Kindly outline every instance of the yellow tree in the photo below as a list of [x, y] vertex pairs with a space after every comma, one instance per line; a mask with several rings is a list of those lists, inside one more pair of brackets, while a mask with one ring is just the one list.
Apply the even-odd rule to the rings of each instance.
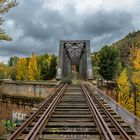
[[118, 85], [119, 89], [118, 98], [118, 102], [124, 107], [130, 111], [133, 112], [134, 108], [133, 99], [133, 94], [131, 94], [130, 89], [131, 91], [130, 85], [128, 79], [128, 74], [126, 69], [124, 69], [121, 73], [117, 80]]
[[10, 78], [10, 68], [6, 65], [2, 63], [0, 63], [0, 79], [6, 79]]
[[31, 80], [39, 80], [40, 78], [40, 70], [38, 69], [37, 58], [35, 54], [32, 54], [32, 56], [29, 61], [28, 70], [28, 79]]
[[140, 49], [139, 48], [137, 49], [133, 52], [134, 56], [133, 54], [134, 57], [132, 61], [132, 64], [134, 68], [136, 71], [140, 71]]
[[27, 80], [27, 62], [26, 58], [20, 58], [17, 63], [16, 66], [16, 79], [19, 80]]
[[131, 78], [134, 85], [135, 85], [136, 91], [134, 94], [134, 100], [135, 110], [134, 110], [136, 115], [140, 116], [140, 49], [136, 49], [133, 53], [134, 58], [130, 60], [132, 60], [132, 65], [134, 69], [134, 71], [132, 73], [132, 78]]

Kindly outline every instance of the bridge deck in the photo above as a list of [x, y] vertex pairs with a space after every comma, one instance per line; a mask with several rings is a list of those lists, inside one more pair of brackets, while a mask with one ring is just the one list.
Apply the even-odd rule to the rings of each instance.
[[96, 94], [100, 95], [109, 105], [117, 114], [123, 118], [123, 120], [124, 120], [134, 129], [138, 136], [139, 134], [140, 136], [140, 119], [131, 113], [121, 106], [111, 98], [103, 93], [102, 91], [95, 87], [92, 89], [95, 89]]
[[98, 140], [100, 139], [104, 139], [108, 140], [109, 139], [113, 140], [118, 139], [131, 140], [136, 138], [136, 134], [132, 128], [112, 109], [107, 102], [105, 102], [103, 98], [101, 98], [100, 94], [96, 94], [96, 92], [91, 91], [88, 86], [81, 84], [83, 85], [69, 85], [67, 88], [67, 85], [61, 86], [56, 91], [49, 99], [42, 104], [38, 110], [29, 116], [27, 116], [22, 125], [20, 125], [10, 137], [9, 140], [19, 139], [23, 139], [27, 140], [32, 139], [85, 139], [94, 139]]

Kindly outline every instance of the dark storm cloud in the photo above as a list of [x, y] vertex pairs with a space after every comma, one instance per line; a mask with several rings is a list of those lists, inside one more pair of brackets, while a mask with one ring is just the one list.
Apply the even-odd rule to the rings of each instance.
[[[13, 41], [8, 43], [2, 42], [0, 48], [0, 56], [10, 56], [14, 55], [23, 56], [27, 56], [34, 52], [39, 54], [44, 53], [53, 53], [57, 54], [59, 43], [60, 40], [67, 39], [91, 39], [91, 46], [93, 46], [92, 50], [96, 50], [102, 47], [103, 45], [112, 43], [134, 29], [133, 22], [133, 18], [132, 14], [127, 11], [115, 10], [110, 12], [103, 9], [88, 13], [85, 12], [81, 14], [77, 14], [75, 7], [71, 5], [67, 5], [67, 7], [61, 11], [52, 9], [47, 7], [43, 8], [43, 1], [37, 1], [31, 0], [27, 2], [22, 0], [18, 6], [13, 9], [6, 15], [5, 20], [6, 20], [5, 25], [6, 31], [13, 37]], [[10, 20], [14, 21], [13, 25], [10, 32], [6, 23]], [[18, 36], [19, 30], [22, 31], [22, 35]], [[14, 36], [12, 35], [17, 34]]]
[[91, 16], [86, 16], [84, 20], [82, 27], [81, 25], [81, 30], [82, 30], [88, 34], [91, 34], [97, 36], [110, 33], [113, 33], [120, 30], [123, 32], [125, 30], [133, 27], [132, 22], [133, 19], [130, 13], [123, 11], [114, 11], [110, 13], [103, 10], [90, 15]]

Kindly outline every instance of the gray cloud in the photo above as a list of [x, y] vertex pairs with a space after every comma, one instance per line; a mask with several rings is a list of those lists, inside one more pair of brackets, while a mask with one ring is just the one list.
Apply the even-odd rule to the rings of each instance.
[[132, 28], [133, 24], [132, 26], [132, 19], [133, 21], [131, 14], [127, 12], [123, 11], [114, 11], [110, 13], [103, 10], [90, 15], [91, 16], [86, 17], [84, 21], [82, 27], [81, 25], [81, 30], [84, 29], [82, 30], [88, 34], [91, 34], [97, 36], [101, 36], [99, 35], [113, 33], [119, 30], [123, 31], [122, 32], [128, 28]]
[[[5, 17], [5, 26], [6, 32], [10, 34], [13, 38], [13, 42], [1, 42], [0, 49], [0, 58], [8, 57], [13, 55], [22, 56], [27, 56], [34, 52], [38, 54], [47, 53], [53, 53], [57, 54], [59, 43], [60, 40], [67, 39], [90, 39], [91, 41], [92, 51], [97, 50], [103, 46], [103, 45], [112, 43], [131, 31], [138, 28], [140, 26], [135, 27], [133, 23], [135, 18], [133, 13], [126, 10], [114, 10], [108, 11], [102, 8], [94, 11], [90, 8], [88, 12], [77, 13], [75, 6], [71, 4], [67, 4], [65, 9], [60, 10], [54, 9], [50, 7], [43, 7], [43, 1], [39, 1], [31, 0], [27, 2], [25, 0], [21, 0], [18, 6], [12, 9]], [[8, 22], [12, 20], [12, 24]]]

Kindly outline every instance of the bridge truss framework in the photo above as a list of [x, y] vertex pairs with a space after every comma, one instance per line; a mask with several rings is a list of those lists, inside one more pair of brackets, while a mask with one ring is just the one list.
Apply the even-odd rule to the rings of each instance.
[[90, 42], [89, 40], [62, 40], [61, 39], [59, 48], [58, 63], [57, 76], [55, 77], [59, 80], [63, 78], [61, 77], [66, 77], [72, 74], [73, 68], [74, 65], [75, 67], [77, 72], [84, 78], [89, 79], [93, 79], [92, 65], [91, 60]]

